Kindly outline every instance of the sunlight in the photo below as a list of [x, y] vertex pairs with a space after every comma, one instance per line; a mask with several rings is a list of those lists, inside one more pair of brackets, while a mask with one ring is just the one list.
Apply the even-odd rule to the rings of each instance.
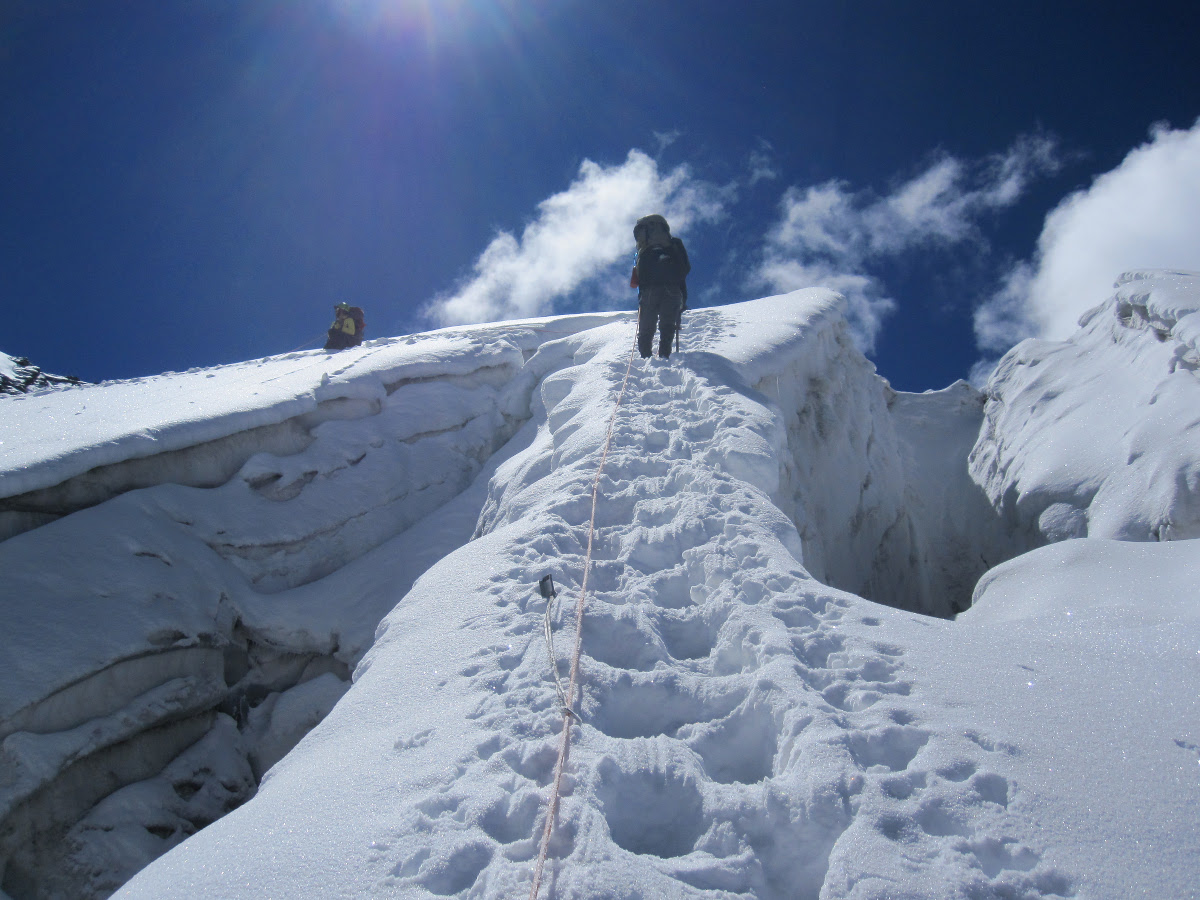
[[430, 49], [462, 42], [468, 38], [485, 36], [519, 17], [520, 6], [510, 0], [330, 0], [332, 7], [347, 24], [363, 31], [421, 38]]
[[[433, 31], [433, 19], [432, 0], [331, 0], [332, 7], [350, 24], [368, 31], [384, 30], [406, 32], [420, 31], [429, 33]], [[454, 7], [462, 6], [462, 0], [450, 0], [443, 6]]]

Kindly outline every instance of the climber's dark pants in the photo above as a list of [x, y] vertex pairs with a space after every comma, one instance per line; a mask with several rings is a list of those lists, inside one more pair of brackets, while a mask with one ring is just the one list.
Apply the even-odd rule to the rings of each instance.
[[660, 331], [659, 356], [665, 358], [669, 357], [678, 323], [683, 300], [682, 288], [676, 286], [653, 286], [640, 288], [638, 343], [639, 351], [643, 359], [652, 355], [653, 338], [656, 328]]
[[327, 340], [323, 349], [328, 350], [340, 350], [359, 345], [363, 341], [360, 335], [350, 335], [338, 329], [331, 328], [328, 333]]

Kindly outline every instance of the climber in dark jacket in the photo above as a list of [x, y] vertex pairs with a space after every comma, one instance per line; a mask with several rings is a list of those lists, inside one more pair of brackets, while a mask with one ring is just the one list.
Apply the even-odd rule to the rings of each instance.
[[668, 223], [663, 216], [655, 214], [640, 218], [633, 229], [638, 251], [637, 260], [631, 275], [630, 286], [639, 290], [639, 313], [638, 346], [642, 358], [651, 356], [655, 329], [660, 331], [659, 357], [669, 357], [682, 312], [686, 307], [687, 294], [686, 277], [690, 270], [690, 262], [682, 240], [671, 236]]

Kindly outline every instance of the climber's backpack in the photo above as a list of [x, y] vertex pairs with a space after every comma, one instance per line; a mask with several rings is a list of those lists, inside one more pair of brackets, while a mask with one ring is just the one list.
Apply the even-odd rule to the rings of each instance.
[[637, 257], [638, 285], [645, 287], [663, 285], [683, 285], [690, 268], [681, 240], [677, 238], [669, 238], [667, 244], [652, 244], [645, 247], [639, 252]]
[[658, 214], [652, 214], [639, 218], [634, 227], [633, 233], [639, 247], [652, 245], [667, 246], [672, 242], [669, 225], [664, 217]]
[[355, 324], [356, 336], [361, 339], [365, 330], [365, 320], [363, 310], [357, 306], [350, 306], [348, 312]]

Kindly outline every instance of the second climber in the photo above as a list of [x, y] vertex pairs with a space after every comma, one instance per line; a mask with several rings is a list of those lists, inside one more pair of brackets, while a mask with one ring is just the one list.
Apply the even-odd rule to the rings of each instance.
[[339, 350], [360, 345], [363, 341], [363, 336], [365, 329], [365, 322], [362, 308], [342, 302], [334, 306], [335, 319], [328, 331], [327, 340], [324, 346], [324, 350]]

